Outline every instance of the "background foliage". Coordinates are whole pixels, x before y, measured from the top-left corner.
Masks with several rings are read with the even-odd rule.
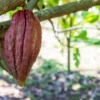
[[[68,56],[66,58],[67,64],[66,62],[66,66],[57,61],[58,60],[51,59],[47,60],[42,57],[37,58],[39,59],[37,60],[43,63],[39,63],[38,68],[34,70],[35,69],[31,70],[31,71],[30,75],[26,82],[26,87],[21,89],[17,86],[14,87],[18,89],[24,94],[22,99],[29,98],[29,100],[53,100],[53,98],[60,100],[66,100],[66,98],[69,100],[80,100],[78,99],[87,100],[93,100],[91,99],[99,100],[97,95],[98,91],[96,90],[99,86],[100,82],[97,78],[85,76],[81,75],[80,73],[76,71],[72,72],[71,59],[71,55],[73,55],[73,58],[75,62],[75,66],[77,69],[80,63],[80,48],[84,48],[89,45],[100,46],[100,39],[99,34],[95,34],[97,33],[92,30],[98,31],[96,30],[100,30],[100,6],[96,6],[91,8],[84,11],[80,11],[76,13],[73,13],[69,15],[65,15],[58,18],[50,19],[47,21],[51,24],[54,34],[55,38],[58,42],[60,44],[56,47],[61,48],[61,52],[62,56],[66,54],[67,52]],[[81,0],[40,0],[37,5],[33,11],[34,12],[43,9],[64,4],[71,2],[79,1]],[[10,84],[11,84],[15,83],[14,79],[9,75],[6,73],[5,75],[2,69],[0,71],[0,78],[5,80],[6,81]],[[14,13],[18,10],[23,9],[17,6],[16,10],[8,12],[5,16],[9,15],[10,20],[11,19]],[[45,28],[49,28],[48,24],[42,26]],[[90,35],[94,33],[93,37]]]

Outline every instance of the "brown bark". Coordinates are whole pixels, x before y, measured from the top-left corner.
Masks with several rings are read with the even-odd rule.
[[[24,6],[25,2],[25,0],[0,0],[0,15],[1,15],[11,10],[13,10],[18,6]]]
[[[53,18],[58,17],[69,14],[84,10],[89,9],[91,7],[98,5],[100,5],[100,0],[82,0],[79,2],[73,2],[59,6],[54,7],[46,9],[41,10],[37,12],[35,12],[35,14],[39,19],[41,21],[47,20]],[[18,6],[18,1],[23,4],[24,2],[24,0],[17,0],[19,1],[15,0],[3,0],[5,1],[12,1],[13,3],[8,4],[7,2],[6,6],[7,6],[7,4],[11,6],[8,10],[7,7],[6,10],[1,11],[1,9],[0,10],[0,14],[2,14],[10,10],[12,10],[10,9],[16,7],[17,4]],[[5,30],[7,30],[10,24],[10,21],[5,21],[7,22],[1,22],[0,25],[0,37],[3,37],[4,35],[5,34],[1,34],[5,32]],[[4,7],[0,5],[0,8],[5,9],[5,7]],[[3,3],[1,2],[2,0],[0,0],[1,5]],[[4,1],[3,6],[5,3]],[[15,4],[16,2],[16,6]]]

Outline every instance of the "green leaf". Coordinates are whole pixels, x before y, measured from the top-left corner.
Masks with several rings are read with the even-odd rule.
[[[78,34],[78,35],[73,38],[78,39],[87,40],[88,39],[87,34],[87,30],[83,29],[85,30],[81,30]]]
[[[70,26],[69,19],[67,18],[63,18],[63,17],[59,19],[59,23],[62,29],[65,29],[69,27]]]
[[[87,13],[89,14],[85,17],[84,22],[92,23],[96,22],[99,18],[99,15],[97,14],[91,13]]]
[[[80,63],[79,57],[80,55],[79,49],[78,48],[74,48],[73,57],[73,58],[75,62],[75,66],[78,67]]]
[[[88,11],[83,11],[81,15],[84,19],[88,14]]]
[[[42,8],[44,5],[43,0],[40,0],[38,3],[39,8]]]
[[[82,30],[79,34],[79,38],[83,39],[87,39],[87,30]]]
[[[72,22],[72,26],[75,26],[77,23],[76,18],[77,20],[76,14],[72,14],[71,16]]]
[[[88,41],[85,42],[88,43],[90,45],[100,46],[100,39],[93,38],[89,38]]]
[[[46,7],[58,6],[59,4],[59,0],[45,0],[43,1]]]
[[[22,7],[18,7],[14,10],[9,12],[8,15],[9,13],[9,18],[12,18],[13,14],[17,12],[18,10],[22,10]]]

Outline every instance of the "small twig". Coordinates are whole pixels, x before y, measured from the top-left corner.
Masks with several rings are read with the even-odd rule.
[[[27,5],[27,9],[32,10],[33,10],[34,6],[35,7],[39,0],[30,0]]]
[[[100,30],[99,28],[95,27],[83,26],[75,26],[68,28],[64,30],[58,31],[54,30],[56,31],[54,32],[61,33],[74,30],[85,28],[88,29],[95,29]]]
[[[62,42],[59,37],[56,33],[57,33],[55,30],[54,25],[52,21],[52,20],[49,19],[50,24],[51,23],[54,34],[55,37],[61,45],[66,46],[66,44],[62,43]]]

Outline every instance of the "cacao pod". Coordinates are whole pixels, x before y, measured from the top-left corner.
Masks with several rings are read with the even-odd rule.
[[[33,11],[27,10],[20,10],[13,15],[12,19],[11,24],[5,35],[4,42],[4,58],[9,69],[14,78],[16,79],[19,85],[24,85],[26,79],[30,71],[32,66],[35,61],[40,50],[41,44],[41,33],[42,35],[41,27],[40,23],[38,19],[32,12]]]

